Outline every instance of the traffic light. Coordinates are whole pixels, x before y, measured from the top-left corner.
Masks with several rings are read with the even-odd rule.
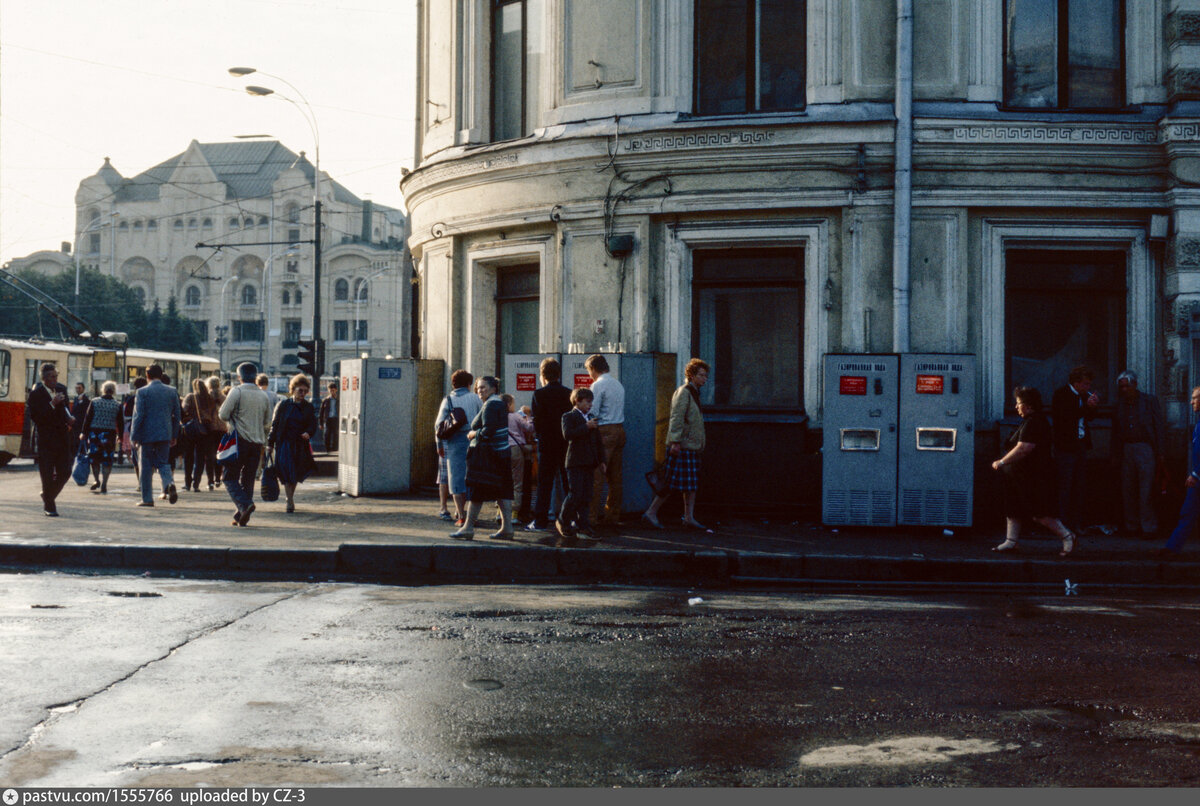
[[[320,339],[302,340],[297,341],[299,348],[297,352],[299,371],[309,376],[314,384],[318,382],[322,368],[320,358]]]

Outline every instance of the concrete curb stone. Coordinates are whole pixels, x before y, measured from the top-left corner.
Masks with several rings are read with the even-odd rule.
[[[344,543],[336,549],[336,569],[340,572],[371,577],[429,578],[434,572],[433,546],[411,546]]]
[[[122,566],[130,568],[180,569],[213,570],[226,570],[229,566],[229,547],[216,548],[189,546],[124,546]]]
[[[339,550],[335,549],[266,549],[230,548],[228,554],[228,565],[230,569],[252,571],[273,571],[277,570],[306,571],[313,573],[336,573],[338,569]]]
[[[0,564],[37,565],[72,567],[93,567],[110,568],[121,567],[124,563],[124,546],[118,545],[74,544],[1,544],[0,549]]]
[[[552,578],[558,576],[558,566],[552,553],[541,547],[503,545],[469,544],[433,546],[433,573],[437,576],[465,579],[481,577],[490,578],[496,577],[521,579]]]

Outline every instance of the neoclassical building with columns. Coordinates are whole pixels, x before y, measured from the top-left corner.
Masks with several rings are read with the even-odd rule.
[[[81,181],[76,196],[76,260],[132,285],[148,307],[174,296],[181,312],[198,323],[205,353],[222,357],[225,370],[247,360],[272,373],[295,372],[297,339],[311,338],[313,305],[314,167],[302,153],[297,155],[275,140],[204,144],[193,140],[185,151],[131,178],[122,176],[107,158],[97,173]],[[322,171],[322,335],[327,341],[326,372],[336,373],[336,361],[365,354],[410,354],[411,264],[404,245],[408,225],[402,211],[362,200]],[[198,243],[221,245],[217,248],[199,248]]]
[[[816,505],[819,491],[823,356],[832,353],[939,352],[976,356],[977,502],[990,497],[986,465],[1015,420],[1011,389],[1018,384],[1037,386],[1047,400],[1074,365],[1092,366],[1102,401],[1093,456],[1105,459],[1119,372],[1134,369],[1142,390],[1160,396],[1175,430],[1188,426],[1188,387],[1200,381],[1192,340],[1200,337],[1200,3],[1195,0],[912,0],[910,17],[899,0],[420,0],[416,167],[403,181],[419,283],[420,353],[481,374],[498,370],[504,353],[595,351],[617,343],[626,351],[664,353],[703,357],[713,368],[703,399],[711,453],[701,498],[729,503]]]

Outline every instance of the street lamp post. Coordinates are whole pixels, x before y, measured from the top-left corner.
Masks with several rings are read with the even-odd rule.
[[[286,250],[275,252],[268,256],[264,273],[264,287],[262,296],[260,300],[260,338],[259,359],[260,371],[266,372],[264,361],[264,344],[267,333],[267,329],[271,320],[270,302],[271,286],[271,274],[274,259],[281,256],[291,257],[296,254],[294,248],[290,247]]]
[[[311,129],[314,142],[314,266],[313,271],[315,292],[313,301],[312,334],[314,339],[321,340],[321,296],[320,292],[321,268],[322,226],[321,215],[322,211],[319,131],[315,115],[310,104],[298,89],[284,78],[249,67],[231,67],[227,72],[236,77],[243,77],[256,73],[281,82],[292,90],[304,105],[303,107],[293,99],[283,95],[276,96],[290,103],[299,110]],[[259,97],[264,97],[277,94],[272,89],[254,85],[250,85],[245,88],[247,93]],[[318,350],[316,372],[318,376],[324,372],[323,361],[323,350]]]
[[[230,283],[235,282],[239,279],[237,275],[233,275],[226,279],[222,286],[221,293],[221,320],[222,324],[217,326],[215,329],[217,333],[217,343],[220,351],[219,360],[221,371],[225,370],[223,359],[224,347],[227,342],[225,335],[228,331],[229,327],[227,323],[226,293]]]

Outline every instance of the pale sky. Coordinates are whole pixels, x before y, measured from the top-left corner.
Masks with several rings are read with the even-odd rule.
[[[74,240],[74,196],[80,180],[97,172],[106,156],[123,176],[133,176],[185,150],[191,140],[225,143],[240,134],[269,134],[295,152],[313,153],[313,133],[300,111],[284,100],[249,96],[242,87],[255,83],[293,97],[287,86],[260,74],[238,79],[227,74],[230,66],[251,66],[286,79],[304,95],[315,113],[320,139],[321,169],[362,198],[404,209],[398,186],[402,167],[412,167],[415,82],[415,0],[0,0],[0,263]]]

